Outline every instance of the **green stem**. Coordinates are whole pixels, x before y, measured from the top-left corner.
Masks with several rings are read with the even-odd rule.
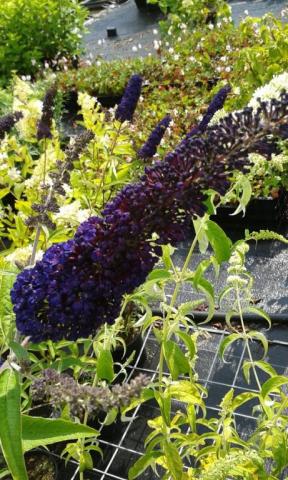
[[[101,177],[100,183],[96,192],[96,196],[94,200],[95,207],[100,192],[102,191],[103,193],[103,188],[105,184],[105,177],[110,164],[111,158],[115,148],[117,144],[118,139],[121,132],[122,124],[119,124],[119,126],[116,131],[116,134],[110,149],[108,151],[108,158],[104,168],[104,170]]]
[[[87,425],[88,420],[89,416],[87,408],[85,411],[84,418],[82,423],[83,425]],[[95,373],[92,384],[92,388],[96,387],[97,381],[98,379],[96,371]],[[85,448],[85,438],[81,439],[81,450],[82,452]],[[79,471],[79,480],[84,480],[84,472]]]
[[[161,388],[163,380],[164,359],[164,355],[163,344],[168,338],[169,332],[169,324],[173,308],[174,308],[177,300],[182,283],[184,277],[186,273],[199,238],[199,236],[206,222],[206,216],[204,216],[201,221],[200,225],[197,231],[195,232],[195,236],[191,245],[187,256],[180,274],[178,278],[174,289],[169,307],[169,311],[163,321],[163,335],[160,352],[159,365],[159,375],[158,373],[159,387]]]
[[[240,296],[239,287],[237,283],[236,290],[236,294],[238,311],[241,324],[242,330],[245,335],[245,345],[247,349],[249,357],[252,367],[253,371],[259,391],[261,391],[261,384],[259,380],[254,362],[254,361],[250,347],[248,337],[247,339],[247,334],[244,322],[242,311]]]
[[[273,417],[273,422],[275,426],[277,422],[277,421],[281,415],[284,410],[286,410],[286,409],[288,405],[288,399],[287,397],[281,405],[280,405],[279,409],[275,415]]]
[[[43,179],[43,183],[45,186],[46,180],[47,164],[47,140],[45,137],[44,142],[44,162]]]

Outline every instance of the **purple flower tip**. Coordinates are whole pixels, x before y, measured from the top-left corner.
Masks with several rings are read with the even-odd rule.
[[[5,133],[9,133],[9,132],[14,126],[23,116],[22,112],[13,112],[15,113],[10,113],[4,116],[0,117],[0,140],[4,139]]]
[[[115,118],[121,122],[128,121],[132,121],[135,110],[141,93],[142,79],[138,74],[134,74],[130,79],[126,87],[124,94],[118,107],[115,114]]]
[[[171,121],[171,117],[168,115],[161,120],[152,132],[149,137],[145,143],[138,152],[138,157],[143,159],[147,159],[151,158],[156,154],[157,148],[161,141]]]

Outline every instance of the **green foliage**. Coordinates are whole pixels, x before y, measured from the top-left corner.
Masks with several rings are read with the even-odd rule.
[[[10,291],[12,287],[15,280],[17,274],[19,270],[14,266],[0,257],[0,296],[1,300],[0,305],[0,352],[6,349],[13,337],[15,328],[14,314],[12,310],[12,306],[10,296]]]
[[[6,82],[14,71],[22,75],[34,75],[44,62],[60,61],[64,56],[69,58],[80,53],[81,40],[86,12],[80,5],[77,0],[48,0],[44,2],[40,0],[5,0],[0,10],[0,77],[2,81]]]
[[[7,368],[1,372],[0,377],[0,436],[2,451],[10,471],[14,480],[28,480],[22,449],[22,431],[20,411],[20,396],[21,392],[20,385],[20,374],[14,370]]]
[[[99,435],[98,431],[88,426],[61,419],[52,419],[22,415],[22,439],[23,451],[25,452],[38,447],[75,439],[94,437],[95,438]]]
[[[180,31],[183,24],[190,30],[208,25],[214,25],[218,22],[224,19],[231,22],[231,10],[225,0],[183,0],[149,0],[149,3],[153,4],[157,3],[161,9],[165,14],[169,13],[168,20],[160,23],[164,31],[171,31],[175,34]]]
[[[245,209],[252,196],[256,198],[260,196],[278,198],[281,190],[288,188],[288,159],[287,140],[279,142],[279,154],[273,154],[270,160],[259,154],[249,154],[250,163],[247,165],[245,173],[241,172],[234,172],[232,179],[233,188],[226,197],[226,202],[240,199],[240,203],[235,214],[241,211],[245,212]]]
[[[80,223],[91,215],[99,213],[107,201],[124,185],[134,179],[143,165],[137,158],[137,148],[141,141],[127,123],[121,124],[114,119],[112,114],[105,114],[101,109],[96,99],[80,92],[79,99],[82,107],[83,125],[94,133],[95,137],[86,150],[74,164],[70,177],[70,185],[66,185],[65,195],[59,196],[59,212],[50,215],[50,219],[57,227],[53,230],[42,227],[38,249],[46,248],[53,243],[63,241],[71,237]],[[1,254],[13,253],[9,260],[21,267],[25,266],[31,254],[31,245],[35,237],[35,232],[27,227],[26,219],[33,214],[32,205],[41,199],[41,186],[45,175],[51,176],[57,170],[57,161],[64,161],[66,157],[65,150],[66,145],[56,127],[56,122],[53,122],[53,138],[44,144],[36,142],[37,125],[42,111],[42,103],[28,83],[16,78],[14,89],[14,107],[24,113],[24,118],[18,122],[16,129],[0,143],[0,166],[1,170],[0,201],[0,237],[10,241],[10,250]]]
[[[258,231],[254,231],[252,232],[246,231],[245,234],[245,240],[248,241],[253,240],[257,242],[258,241],[265,240],[270,241],[272,240],[279,241],[286,244],[288,243],[288,240],[282,235],[276,232],[267,230],[262,230]]]
[[[286,408],[288,404],[284,389],[288,382],[287,376],[280,376],[266,361],[269,351],[269,344],[263,332],[245,330],[245,312],[257,314],[270,324],[270,317],[258,307],[253,306],[251,292],[253,280],[245,266],[245,256],[249,248],[245,241],[238,241],[233,246],[222,230],[206,216],[194,222],[196,235],[182,269],[177,269],[172,260],[173,249],[163,248],[163,268],[157,268],[148,278],[146,283],[134,294],[134,301],[147,308],[147,298],[152,290],[158,291],[163,317],[161,330],[153,329],[160,348],[159,371],[153,395],[159,406],[160,416],[147,421],[151,431],[145,442],[145,454],[130,468],[129,479],[136,479],[147,469],[152,468],[164,479],[201,480],[233,478],[251,480],[256,478],[264,480],[277,480],[287,466],[288,457],[284,452],[288,439],[286,430],[287,422]],[[181,305],[177,304],[179,285],[187,282],[199,290],[209,267],[213,266],[217,276],[220,264],[228,260],[228,275],[227,286],[220,295],[220,303],[226,302],[226,318],[229,329],[233,329],[231,318],[236,315],[240,321],[240,332],[228,333],[219,348],[219,354],[225,362],[227,352],[235,342],[243,342],[249,358],[243,364],[244,377],[249,385],[252,374],[257,385],[257,391],[245,391],[237,396],[231,388],[221,401],[219,415],[214,418],[206,418],[206,392],[196,379],[195,362],[197,358],[197,340],[201,334],[188,318],[197,303],[192,300]],[[238,433],[234,415],[243,405],[252,401],[257,405],[258,425],[254,433],[244,440]],[[203,242],[203,231],[216,256],[201,261],[196,267],[191,261],[197,241]],[[254,232],[246,235],[246,240],[272,238],[282,240],[282,236],[268,232]],[[262,359],[253,360],[250,344],[257,341],[263,348]],[[142,324],[145,328],[161,318],[151,314],[148,322],[144,315]],[[171,289],[172,281],[175,285],[170,301],[168,303],[165,295],[165,284]],[[181,402],[181,410],[174,412],[172,406],[174,401]],[[261,384],[258,374],[259,369],[268,379]],[[189,460],[192,466],[187,470],[184,466]],[[169,374],[164,375],[164,361]],[[267,458],[271,462],[268,468]]]
[[[206,215],[193,220],[195,237],[182,268],[177,268],[173,261],[174,248],[168,245],[163,247],[162,261],[138,290],[124,297],[122,309],[114,325],[104,327],[95,337],[74,342],[46,342],[26,348],[13,339],[14,321],[9,292],[19,267],[25,267],[31,256],[31,246],[36,233],[24,222],[33,212],[32,204],[40,200],[42,179],[56,172],[56,162],[65,160],[62,138],[57,121],[53,123],[53,138],[44,145],[36,140],[36,126],[41,114],[41,97],[44,88],[56,79],[50,73],[33,87],[19,79],[14,79],[13,105],[26,114],[12,134],[6,136],[0,145],[1,179],[0,191],[2,238],[11,242],[10,248],[1,253],[0,289],[1,296],[0,317],[2,351],[10,346],[13,364],[21,373],[4,370],[0,378],[0,405],[4,413],[0,427],[0,437],[7,464],[15,478],[24,479],[22,459],[20,409],[22,413],[22,443],[24,450],[60,441],[70,441],[62,454],[79,462],[80,474],[93,466],[92,451],[101,453],[96,432],[87,426],[89,411],[79,418],[71,413],[67,403],[58,407],[59,419],[32,418],[26,415],[33,407],[30,388],[32,380],[41,377],[43,369],[50,368],[71,374],[78,383],[88,383],[93,387],[109,385],[126,375],[126,368],[133,356],[114,365],[112,351],[121,345],[125,354],[125,341],[138,330],[151,328],[159,345],[159,373],[153,384],[122,410],[122,416],[143,402],[155,399],[161,414],[148,422],[150,433],[145,440],[145,453],[130,470],[129,480],[136,478],[149,468],[156,470],[164,480],[201,480],[234,478],[273,480],[279,478],[288,464],[287,449],[287,399],[284,392],[288,379],[276,372],[266,361],[269,345],[263,332],[245,330],[245,313],[256,314],[270,325],[270,318],[264,311],[252,304],[253,279],[245,267],[245,256],[248,250],[248,241],[270,239],[288,242],[285,238],[273,232],[247,232],[245,240],[233,245],[222,229]],[[198,120],[216,91],[229,81],[234,88],[225,108],[232,110],[246,105],[255,89],[271,79],[274,74],[287,70],[287,26],[270,16],[260,19],[245,18],[237,27],[231,23],[229,6],[223,2],[199,0],[158,0],[162,9],[169,12],[168,20],[163,26],[168,46],[160,49],[157,57],[111,62],[99,61],[94,65],[57,74],[57,82],[63,92],[78,91],[83,125],[94,132],[95,138],[73,166],[70,182],[59,202],[61,215],[49,214],[56,225],[55,231],[42,226],[38,247],[44,250],[55,242],[63,241],[72,236],[79,223],[90,215],[99,214],[104,205],[123,185],[136,179],[143,169],[136,152],[158,120],[174,106],[172,116],[177,119],[159,152],[168,151]],[[30,22],[28,31],[24,23],[39,0],[26,5],[20,23],[14,26],[9,43],[14,59],[8,55],[2,63],[2,74],[7,78],[11,69],[35,73],[39,63],[53,60],[56,52],[69,56],[77,51],[84,14],[73,0],[62,0],[62,18],[49,1]],[[212,319],[218,301],[225,310],[228,333],[218,350],[224,362],[235,341],[243,343],[249,355],[242,366],[247,384],[256,379],[257,389],[236,395],[230,389],[221,401],[219,414],[213,418],[206,417],[206,391],[198,380],[195,364],[198,359],[198,340],[204,333],[193,324],[193,311],[200,306],[207,312],[206,322]],[[282,157],[262,162],[262,174],[254,160],[245,174],[233,173],[230,193],[221,200],[215,192],[207,192],[210,215],[217,209],[216,203],[236,202],[236,213],[244,212],[252,196],[275,193],[287,183],[287,145],[283,141],[280,145]],[[146,80],[133,127],[115,121],[111,113],[103,110],[92,95],[122,94],[128,77],[137,71]],[[238,433],[234,415],[241,406],[253,401],[259,414],[257,430],[245,440]],[[218,298],[214,285],[221,268],[225,268],[228,261],[228,283]],[[37,29],[50,7],[50,16],[43,32],[55,40],[46,48],[46,38],[42,41]],[[12,103],[11,92],[0,90],[0,110],[5,111]],[[189,301],[179,305],[180,289],[185,283],[192,293]],[[262,359],[253,360],[251,342],[260,343],[263,352]],[[117,407],[107,413],[104,424],[113,424],[119,412]],[[195,265],[193,259],[197,245],[206,258]],[[27,42],[33,32],[33,44],[24,50],[18,36]],[[12,18],[16,11],[9,0],[4,9]],[[240,320],[240,329],[234,332],[233,318]],[[2,34],[8,35],[12,24],[8,22]],[[267,378],[262,385],[259,379],[258,371]],[[161,312],[154,313],[155,300],[159,304]],[[180,402],[181,410],[174,412],[175,402]],[[19,447],[13,458],[11,446]],[[74,5],[68,16],[66,10],[68,5]],[[167,294],[167,287],[172,288],[171,299]],[[0,46],[0,61],[5,49]],[[184,468],[188,460],[192,466]],[[216,278],[211,281],[211,270]],[[57,107],[57,119],[61,109]],[[212,254],[206,251],[210,245]]]

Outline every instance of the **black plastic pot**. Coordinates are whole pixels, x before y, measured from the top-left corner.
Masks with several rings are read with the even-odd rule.
[[[134,362],[139,356],[141,354],[139,361],[139,365],[144,362],[146,357],[145,348],[143,348],[143,339],[141,334],[137,334],[131,341],[127,343],[126,348],[126,352],[121,344],[112,352],[113,362],[124,363],[135,351],[134,358]]]
[[[78,103],[78,91],[74,90],[69,90],[71,91],[65,93],[63,103],[63,107],[65,111],[64,117],[73,118],[79,116],[79,120],[81,116],[79,115],[80,105]],[[100,104],[105,108],[112,108],[120,102],[122,95],[115,95],[111,94],[111,95],[98,96],[97,92],[93,93],[90,94],[95,96]]]
[[[148,4],[147,0],[135,0],[136,5],[138,9],[142,11],[152,10],[156,11],[154,10],[160,11],[160,9],[158,5],[154,4]]]
[[[49,451],[40,449],[36,449],[25,453],[25,462],[29,480],[39,480],[43,478],[46,480],[60,480],[60,478],[58,466],[58,462],[55,456],[51,455]],[[11,477],[6,477],[6,480],[10,480]]]
[[[243,231],[247,229],[255,231],[260,229],[281,230],[286,221],[286,201],[285,203],[286,194],[280,194],[279,198],[275,199],[269,198],[260,198],[252,199],[248,205],[244,217],[242,213],[236,215],[232,215],[238,206],[232,205],[225,205],[218,208],[217,215],[211,217],[211,219],[217,222],[224,230]]]

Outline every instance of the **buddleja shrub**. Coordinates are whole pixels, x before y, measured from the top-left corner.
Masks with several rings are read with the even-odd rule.
[[[77,0],[38,0],[6,0],[1,4],[0,15],[0,83],[6,83],[13,71],[23,75],[34,74],[45,61],[50,63],[64,57],[69,58],[78,54],[80,50],[81,39],[86,15],[86,10],[82,8]]]

